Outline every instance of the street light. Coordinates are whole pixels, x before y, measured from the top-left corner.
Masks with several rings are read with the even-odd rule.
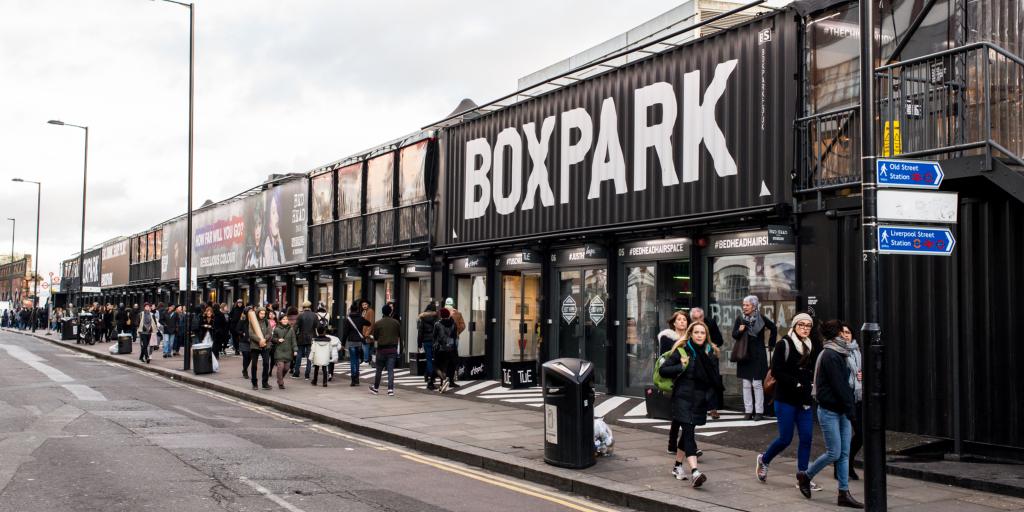
[[[58,120],[49,120],[48,124],[63,126],[69,126],[85,130],[83,174],[83,192],[82,211],[81,238],[79,258],[79,299],[81,299],[84,281],[83,277],[84,261],[84,244],[86,213],[87,172],[88,156],[88,146],[89,130],[87,126],[81,126],[68,123]]]
[[[41,187],[41,183],[36,181],[24,180],[20,178],[12,178],[13,182],[37,184],[37,222],[35,250],[35,258],[33,276],[33,308],[31,316],[32,320],[32,331],[35,332],[37,328],[38,292],[39,236],[40,229]],[[13,260],[13,234],[12,236],[12,262]]]
[[[14,250],[15,236],[16,222],[16,218],[8,218],[12,223],[12,235],[11,254],[11,258],[10,262],[13,264],[15,251]],[[19,181],[18,179],[14,179],[14,181]]]
[[[186,231],[188,238],[186,245],[186,269],[185,284],[186,296],[185,300],[186,318],[185,348],[183,362],[185,371],[189,371],[191,364],[191,320],[192,298],[192,224],[193,216],[192,212],[193,198],[193,128],[194,84],[194,4],[182,2],[175,0],[162,0],[164,1],[189,8],[190,33],[189,50],[189,116],[188,139],[188,164],[187,217]]]

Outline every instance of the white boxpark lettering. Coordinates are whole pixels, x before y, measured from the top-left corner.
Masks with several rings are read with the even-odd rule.
[[[658,82],[636,89],[633,94],[633,192],[647,190],[648,149],[653,147],[661,170],[661,186],[666,187],[680,184],[678,168],[682,168],[682,183],[699,182],[701,145],[707,149],[718,177],[738,175],[738,165],[729,150],[725,134],[715,118],[715,110],[738,63],[734,59],[717,64],[710,83],[701,95],[701,70],[696,70],[683,74],[682,116],[673,84],[666,82]],[[486,137],[465,142],[464,216],[466,220],[484,217],[493,200],[496,213],[503,215],[533,209],[538,193],[541,207],[555,206],[555,199],[547,161],[550,140],[559,116],[548,116],[541,123],[539,136],[535,121],[521,125],[531,166],[523,188],[523,144],[517,127],[506,127],[496,137],[493,148]],[[568,204],[572,195],[572,169],[585,161],[593,149],[587,199],[599,199],[603,183],[610,180],[617,196],[628,192],[627,169],[619,131],[617,109],[614,98],[608,97],[602,101],[597,137],[595,142],[593,118],[585,108],[574,108],[560,114],[558,178],[560,204]],[[679,167],[673,159],[672,133],[677,122],[681,122],[682,140],[682,161]],[[661,120],[648,125],[648,111],[660,106]],[[511,154],[510,165],[506,170],[506,151]],[[505,191],[507,169],[511,188]]]

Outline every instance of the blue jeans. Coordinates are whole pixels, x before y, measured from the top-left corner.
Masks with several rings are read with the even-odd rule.
[[[830,411],[822,407],[818,407],[818,418],[826,445],[826,452],[813,461],[807,471],[808,477],[812,478],[823,469],[835,463],[839,482],[838,487],[839,492],[849,490],[848,482],[849,470],[849,452],[852,435],[852,425],[848,418],[843,414]]]
[[[164,355],[169,356],[172,352],[172,348],[175,342],[175,334],[164,334],[163,347],[163,351]]]
[[[297,354],[292,364],[292,374],[295,378],[299,376],[301,366],[304,358],[308,359],[310,353],[311,345],[296,345],[296,350]],[[305,376],[308,379],[310,375],[311,366],[307,360]]]
[[[798,471],[807,471],[813,433],[813,408],[805,408],[801,406],[796,406],[776,400],[775,407],[779,435],[769,446],[762,456],[763,463],[767,465],[776,456],[788,447],[791,443],[794,431],[794,425],[797,429],[799,437],[798,452]]]
[[[371,360],[371,357],[373,353],[373,346],[367,343],[363,343],[363,360],[369,364]]]
[[[358,381],[359,375],[360,354],[362,353],[363,349],[359,344],[353,344],[355,343],[349,345],[348,349],[350,362],[350,371],[351,377],[354,381]]]
[[[387,378],[388,390],[394,390],[394,370],[398,356],[397,352],[389,352],[385,354],[378,353],[375,378],[374,387],[379,389],[382,377],[382,372],[386,366],[387,372]]]
[[[425,374],[432,379],[434,375],[433,362],[433,345],[432,341],[428,340],[422,343],[425,359]]]

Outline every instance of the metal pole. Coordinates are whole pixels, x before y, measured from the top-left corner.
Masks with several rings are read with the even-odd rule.
[[[83,172],[83,193],[82,210],[81,233],[79,262],[79,284],[78,293],[80,302],[82,297],[84,288],[84,243],[86,219],[87,177],[88,146],[89,132],[88,127],[82,127],[85,131],[85,142]]]
[[[866,364],[864,368],[864,385],[866,392],[864,397],[863,416],[865,431],[864,451],[865,471],[865,506],[868,511],[885,511],[887,506],[885,462],[885,403],[884,348],[879,323],[878,251],[877,228],[877,187],[875,165],[875,109],[874,76],[875,59],[874,48],[874,16],[872,3],[867,0],[859,0],[861,54],[860,67],[862,197],[864,305],[864,323],[861,329],[861,335],[866,351]]]
[[[193,168],[193,116],[194,94],[194,4],[188,4],[190,19],[190,37],[189,100],[188,166],[187,217],[187,224],[186,229],[188,240],[186,247],[186,325],[185,341],[184,370],[189,370],[191,365],[191,328],[192,296],[191,277],[192,267],[192,248]]]
[[[40,210],[41,212],[41,183],[37,183],[37,225],[35,251],[35,260],[33,280],[33,296],[32,330],[34,333],[37,329],[38,320],[37,316],[38,306],[38,284],[39,278],[38,274],[39,256]]]

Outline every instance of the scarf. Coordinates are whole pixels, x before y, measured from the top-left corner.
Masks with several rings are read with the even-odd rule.
[[[861,355],[857,341],[855,339],[848,343],[849,351],[846,361],[851,372],[849,382],[854,391],[856,401],[861,401],[863,395],[862,382],[857,379],[857,375],[862,369]]]
[[[789,338],[794,341],[794,345],[801,356],[808,354],[811,350],[812,344],[811,340],[808,338],[802,338],[797,335],[793,329],[791,329],[788,334]]]
[[[749,337],[758,337],[765,326],[763,318],[759,311],[760,310],[755,310],[751,316],[743,315],[743,321],[748,327],[747,332]]]
[[[708,353],[708,340],[701,346],[695,346],[692,341],[688,341],[686,344],[694,354],[690,364],[693,369],[693,377],[696,382],[704,387],[719,390],[724,389],[722,385],[720,377],[713,369],[713,364]]]
[[[845,357],[849,355],[850,351],[850,345],[841,337],[836,337],[825,342],[824,347],[826,349],[834,350]]]

